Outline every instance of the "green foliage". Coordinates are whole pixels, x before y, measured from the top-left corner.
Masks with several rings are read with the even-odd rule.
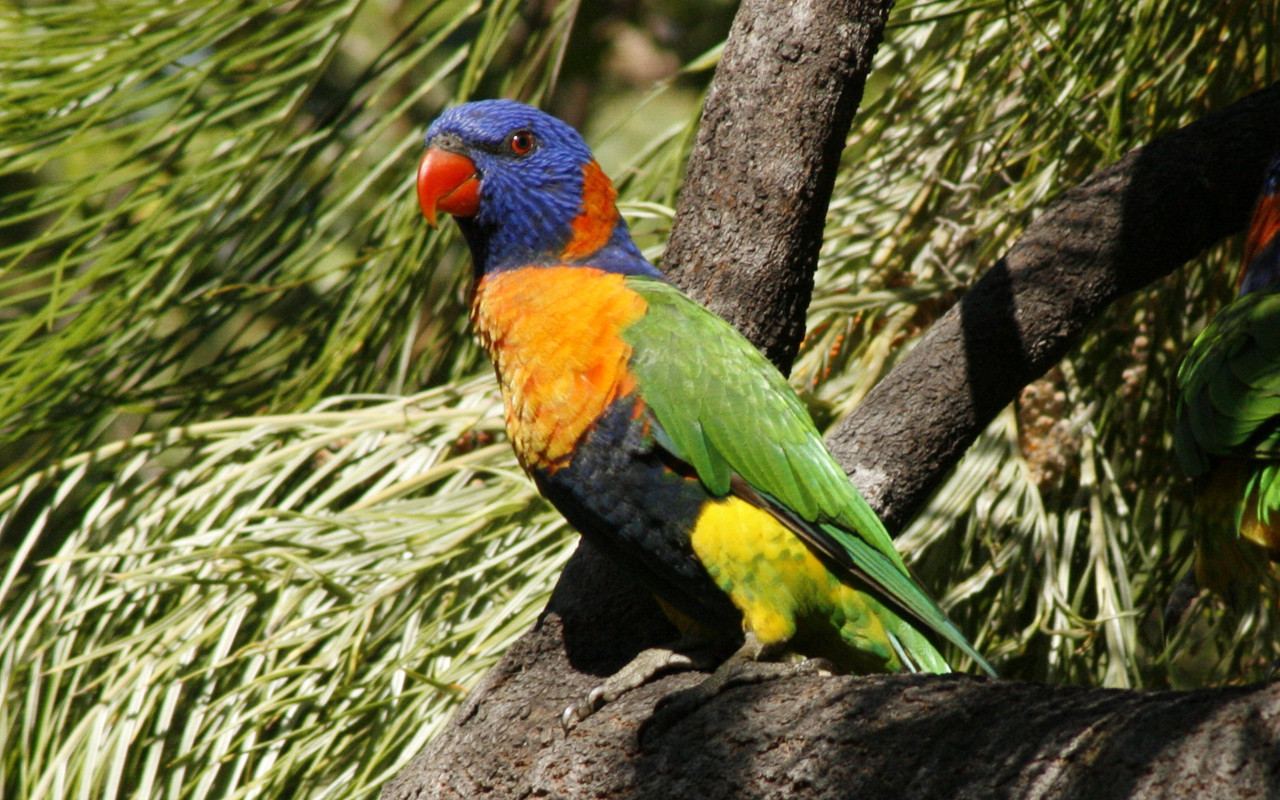
[[[35,542],[61,513],[81,515],[72,532],[33,574],[21,574],[22,558],[9,563],[0,655],[5,785],[16,796],[201,797],[371,796],[445,719],[447,710],[532,621],[571,544],[560,521],[511,465],[505,442],[492,443],[502,423],[493,398],[474,381],[403,398],[335,397],[305,414],[228,418],[106,446],[10,488],[0,500],[9,509],[37,501],[42,512],[29,526],[27,542]]]
[[[519,474],[501,432],[492,377],[465,330],[466,258],[449,231],[426,232],[409,187],[423,128],[441,107],[460,98],[503,95],[539,101],[566,83],[600,90],[582,117],[651,256],[660,252],[713,49],[701,27],[679,54],[690,66],[652,90],[593,74],[568,37],[598,37],[602,22],[575,26],[578,5],[463,1],[313,0],[301,3],[128,0],[107,4],[66,0],[0,9],[0,449],[0,792],[18,797],[370,797],[437,727],[541,607],[573,538]],[[880,50],[832,204],[806,349],[794,374],[823,418],[841,416],[1010,243],[1048,198],[1130,148],[1277,78],[1275,6],[1250,3],[1018,3],[963,0],[899,6]],[[1178,659],[1167,663],[1154,617],[1189,557],[1185,488],[1171,460],[1168,390],[1183,348],[1224,296],[1235,250],[1226,248],[1117,307],[1074,352],[992,425],[899,543],[962,627],[1007,676],[1122,686],[1234,680],[1276,657],[1268,620],[1195,612]],[[688,21],[686,8],[653,12]]]
[[[123,4],[74,3],[29,9],[1,31],[8,76],[0,136],[8,181],[30,184],[5,196],[4,217],[27,228],[0,250],[4,279],[0,289],[0,412],[5,435],[41,459],[125,429],[270,408],[297,408],[348,388],[401,390],[470,373],[478,366],[462,333],[456,298],[463,269],[439,255],[440,237],[422,238],[409,188],[423,120],[451,97],[520,80],[488,76],[495,58],[515,55],[508,40],[520,3],[445,3],[414,8],[335,0],[282,7],[276,2],[182,4],[137,0]],[[552,19],[545,34],[532,38],[525,85],[546,77],[548,60],[567,33],[566,21]]]

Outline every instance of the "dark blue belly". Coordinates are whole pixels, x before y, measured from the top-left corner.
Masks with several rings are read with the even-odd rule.
[[[633,419],[634,399],[626,398],[615,403],[580,441],[569,464],[549,474],[537,469],[533,476],[541,492],[591,544],[610,557],[656,595],[691,618],[721,635],[736,637],[741,633],[741,615],[715,584],[690,548],[689,533],[709,496],[695,476],[680,474],[681,465],[657,446],[652,436],[645,436],[642,420]]]

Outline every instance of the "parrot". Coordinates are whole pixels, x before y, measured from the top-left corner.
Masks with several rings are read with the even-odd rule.
[[[684,294],[642,255],[616,205],[616,190],[574,127],[536,108],[512,100],[480,100],[449,108],[430,124],[415,181],[421,212],[433,228],[441,211],[454,217],[473,258],[469,317],[474,332],[493,363],[504,404],[505,425],[517,459],[541,493],[583,537],[654,595],[678,629],[733,641],[743,662],[777,661],[790,654],[820,659],[845,672],[950,672],[950,666],[925,632],[950,642],[992,676],[991,667],[910,574],[880,520],[827,450],[807,410],[780,372],[731,325]]]
[[[1236,298],[1216,314],[1191,345],[1178,371],[1175,407],[1175,453],[1183,472],[1195,482],[1192,528],[1197,553],[1188,580],[1222,598],[1237,613],[1256,600],[1260,588],[1275,581],[1274,564],[1280,560],[1280,235],[1280,159],[1278,155],[1268,165],[1246,238]],[[1191,598],[1172,602],[1165,619],[1175,625]]]

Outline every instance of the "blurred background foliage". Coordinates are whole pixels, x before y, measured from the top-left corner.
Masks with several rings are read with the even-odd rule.
[[[659,259],[701,99],[735,8],[725,1],[584,4],[546,0],[388,0],[27,2],[0,1],[0,654],[0,794],[16,797],[368,797],[414,754],[540,609],[575,538],[522,477],[504,441],[494,383],[465,326],[466,256],[450,229],[427,231],[409,189],[423,129],[441,108],[464,99],[506,95],[541,104],[582,128],[616,182],[643,247]],[[832,202],[807,340],[792,377],[823,425],[844,415],[1056,194],[1125,151],[1280,78],[1280,21],[1275,0],[1099,3],[926,0],[898,5],[877,57]],[[1075,350],[994,422],[900,541],[918,571],[1006,677],[1114,686],[1181,687],[1255,680],[1277,656],[1274,609],[1233,617],[1203,597],[1167,649],[1158,614],[1189,559],[1188,488],[1171,460],[1169,389],[1183,348],[1229,295],[1240,247],[1231,241],[1111,310]]]

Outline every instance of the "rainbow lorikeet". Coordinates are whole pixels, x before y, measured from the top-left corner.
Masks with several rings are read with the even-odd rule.
[[[433,226],[438,210],[454,215],[472,253],[475,282],[471,305],[472,325],[494,364],[505,402],[507,428],[518,459],[544,496],[595,546],[623,566],[659,598],[678,625],[692,624],[713,635],[743,637],[744,661],[789,651],[825,659],[844,670],[948,672],[948,663],[921,631],[933,631],[991,670],[908,572],[882,524],[830,455],[806,410],[780,373],[734,328],[684,295],[641,255],[615,205],[615,190],[576,130],[539,110],[509,100],[471,102],[444,112],[429,128],[416,182],[422,211]]]
[[[1193,343],[1179,370],[1175,446],[1182,468],[1196,483],[1198,495],[1193,520],[1197,552],[1194,574],[1197,584],[1221,596],[1240,611],[1266,582],[1274,580],[1273,562],[1280,561],[1280,235],[1280,156],[1269,165],[1246,240],[1237,298],[1219,312]]]

